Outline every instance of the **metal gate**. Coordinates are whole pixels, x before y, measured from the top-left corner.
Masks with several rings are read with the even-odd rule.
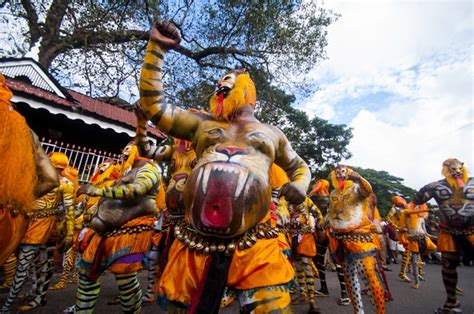
[[[43,137],[41,141],[42,146],[46,153],[55,152],[61,152],[67,155],[69,159],[69,164],[79,170],[79,182],[84,183],[89,182],[89,180],[97,166],[106,159],[111,159],[119,162],[119,154],[115,154],[113,153],[76,145],[52,140],[51,139],[47,140]]]

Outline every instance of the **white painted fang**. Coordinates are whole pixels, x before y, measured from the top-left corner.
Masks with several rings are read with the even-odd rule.
[[[203,174],[202,187],[202,189],[203,193],[207,193],[207,187],[210,174],[211,170],[211,167],[207,166],[206,166]]]
[[[202,177],[203,173],[203,169],[201,168],[200,167],[198,177],[196,183],[197,181],[197,185],[198,187],[201,182]]]
[[[238,181],[236,189],[234,195],[234,199],[237,199],[240,195],[244,187],[247,180],[247,178],[248,172],[244,171],[241,171],[238,175]]]

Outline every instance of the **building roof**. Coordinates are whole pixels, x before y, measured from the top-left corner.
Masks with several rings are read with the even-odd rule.
[[[136,127],[136,118],[134,113],[93,98],[72,90],[64,88],[53,78],[47,73],[45,73],[43,68],[32,59],[0,59],[0,71],[7,79],[7,84],[16,96],[18,94],[24,96],[31,97],[44,103],[45,107],[52,106],[95,118],[99,120],[106,120],[113,124],[121,124],[132,130]],[[157,129],[149,127],[148,130],[151,135],[158,138],[166,138],[166,136]]]

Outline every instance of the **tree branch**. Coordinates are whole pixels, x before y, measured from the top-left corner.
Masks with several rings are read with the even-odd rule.
[[[28,22],[28,26],[30,31],[31,36],[30,41],[32,46],[40,39],[41,35],[40,28],[38,22],[38,17],[35,10],[33,6],[29,0],[21,0],[21,4],[23,7],[26,13],[26,17]]]

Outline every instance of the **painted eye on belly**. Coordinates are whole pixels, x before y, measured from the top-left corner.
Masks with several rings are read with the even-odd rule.
[[[214,128],[207,131],[208,138],[209,137],[211,138],[222,137],[224,133],[222,129],[220,128]]]

